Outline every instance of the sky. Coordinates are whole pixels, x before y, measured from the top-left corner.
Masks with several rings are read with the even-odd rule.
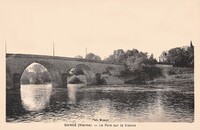
[[[163,50],[168,50],[171,48],[189,45],[191,39],[194,45],[200,43],[200,0],[5,0],[7,1],[0,0],[0,42],[2,47],[6,44],[6,52],[9,53],[37,54],[42,55],[53,55],[53,42],[55,47],[55,55],[60,56],[73,57],[77,55],[85,56],[87,47],[87,53],[93,53],[100,56],[103,59],[113,53],[114,50],[119,49],[127,50],[135,48],[144,52],[153,53],[157,59]]]

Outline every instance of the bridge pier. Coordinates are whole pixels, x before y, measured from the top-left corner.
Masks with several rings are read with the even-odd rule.
[[[66,73],[62,74],[62,85],[63,87],[67,87],[67,82],[68,84],[67,79],[68,75],[69,74]]]
[[[52,87],[55,88],[66,88],[67,86],[67,78],[68,74],[66,73],[62,73],[64,74],[54,75],[56,74],[51,74],[51,78],[52,82],[51,80],[52,84]]]
[[[16,90],[20,89],[20,81],[21,75],[19,74],[14,74],[13,77],[13,88]]]

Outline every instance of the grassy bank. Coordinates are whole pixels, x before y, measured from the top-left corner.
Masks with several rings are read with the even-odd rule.
[[[158,66],[146,68],[143,72],[137,73],[127,73],[119,77],[120,79],[124,81],[125,84],[166,84],[177,85],[190,84],[194,84],[194,69],[192,68],[185,68],[168,66],[162,65],[160,65]]]
[[[188,68],[172,67],[160,67],[160,68],[162,71],[162,76],[154,79],[155,80],[148,81],[148,83],[153,84],[172,84],[176,85],[189,84],[194,84],[194,69],[192,68]]]

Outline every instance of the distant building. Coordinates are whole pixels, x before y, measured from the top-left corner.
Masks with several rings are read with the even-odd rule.
[[[190,46],[183,46],[182,49],[185,49],[183,50],[188,51],[189,48],[194,48],[193,43],[192,45],[192,41],[190,41]]]
[[[159,62],[162,63],[166,63],[167,61],[167,59],[168,51],[163,51],[160,56],[159,58]]]
[[[167,59],[168,51],[163,51],[160,56],[159,58],[159,62],[162,63],[167,63]],[[194,48],[193,43],[192,45],[192,41],[190,41],[190,46],[182,46],[181,48],[185,50],[186,51],[188,51],[189,48]]]

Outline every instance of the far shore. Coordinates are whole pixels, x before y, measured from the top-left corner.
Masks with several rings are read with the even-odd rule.
[[[104,81],[104,83],[103,84],[99,84],[99,86],[103,86],[107,87],[112,86],[121,86],[121,87],[129,85],[135,86],[142,85],[157,85],[161,84],[168,85],[185,85],[194,86],[194,70],[191,68],[170,67],[162,67],[160,68],[162,71],[162,76],[159,76],[155,78],[152,80],[145,80],[138,82],[134,76],[130,76],[124,77],[109,75],[102,75],[101,77]],[[71,78],[69,83],[68,84],[72,83],[73,84],[86,84],[86,80],[84,75],[79,75],[77,76],[73,76],[73,78]],[[34,84],[39,84],[37,85],[44,84],[51,84],[51,82],[41,83],[37,82],[39,83],[31,83]],[[29,85],[29,83],[20,83],[23,85]]]

